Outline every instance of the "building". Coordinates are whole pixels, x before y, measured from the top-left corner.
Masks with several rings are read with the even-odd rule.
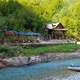
[[[47,24],[48,37],[48,39],[66,39],[67,37],[67,29],[61,24],[63,23],[50,23],[52,24]]]
[[[6,31],[4,34],[6,38],[6,40],[10,42],[10,41],[15,42],[30,42],[37,41],[38,37],[39,39],[41,35],[40,33],[32,32],[23,32],[11,31]]]

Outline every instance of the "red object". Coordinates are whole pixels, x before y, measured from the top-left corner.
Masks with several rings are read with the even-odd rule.
[[[15,35],[15,33],[10,31],[8,31],[4,33],[6,36],[11,36]]]
[[[3,44],[4,42],[4,40],[0,39],[0,44]]]

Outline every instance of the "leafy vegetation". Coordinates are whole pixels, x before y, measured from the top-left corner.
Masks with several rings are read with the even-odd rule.
[[[20,46],[6,46],[0,45],[0,56],[3,57],[11,57],[21,55],[30,56],[34,55],[38,55],[48,52],[46,53],[50,52],[65,52],[63,53],[75,51],[76,49],[80,48],[80,45],[74,44],[58,44],[54,45],[50,45],[44,46],[46,45],[38,47],[34,47]],[[55,53],[53,53],[53,54],[54,54]]]
[[[79,29],[80,25],[80,0],[28,0],[30,1],[26,0],[0,0],[0,31],[8,30],[25,31],[32,31],[44,33],[44,29],[46,24],[50,22],[61,22],[67,29],[68,27],[68,35],[71,37],[75,37],[76,39],[80,39],[80,27]],[[0,33],[0,36],[1,37],[4,37],[2,36],[1,35]]]

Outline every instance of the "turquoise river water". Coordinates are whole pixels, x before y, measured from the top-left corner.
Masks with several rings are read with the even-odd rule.
[[[67,70],[67,67],[72,64],[77,65],[75,66],[80,66],[80,59],[79,58],[75,59],[77,58],[73,59],[69,59],[59,60],[53,60],[52,62],[44,63],[36,64],[31,66],[17,67],[9,68],[5,68],[0,70],[0,80],[80,80],[80,72],[76,72]]]

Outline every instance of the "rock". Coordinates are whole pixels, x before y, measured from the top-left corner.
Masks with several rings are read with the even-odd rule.
[[[14,57],[6,59],[3,60],[7,61],[10,65],[15,66],[19,66],[28,64],[28,57],[23,56],[25,57],[19,56],[18,57]]]
[[[15,66],[20,66],[32,64],[41,63],[39,62],[44,62],[48,61],[48,56],[44,55],[45,56],[41,55],[43,56],[30,56],[32,57],[21,56],[9,58],[6,58],[2,60],[0,60],[0,67],[4,67]]]
[[[38,62],[41,62],[41,57],[39,56],[35,56],[36,60],[34,61]]]
[[[36,63],[41,62],[41,60],[40,56],[31,56],[30,59],[30,61],[28,62],[32,63]]]
[[[48,54],[45,53],[45,54],[40,55],[41,59],[41,62],[47,62],[49,58]]]
[[[24,64],[28,64],[28,57],[22,56],[24,57],[20,56],[19,55],[18,60],[22,63],[20,64],[26,65]]]
[[[3,60],[4,59],[0,59],[0,68],[3,68],[9,66],[9,63],[8,62]]]
[[[5,62],[6,60],[7,64],[8,62],[10,66],[19,66],[31,64],[41,62],[41,60],[40,56],[33,56],[29,57],[21,56],[17,56],[19,57],[15,57],[4,59]]]
[[[0,68],[5,68],[7,66],[5,65],[4,65],[1,61],[0,64]]]

